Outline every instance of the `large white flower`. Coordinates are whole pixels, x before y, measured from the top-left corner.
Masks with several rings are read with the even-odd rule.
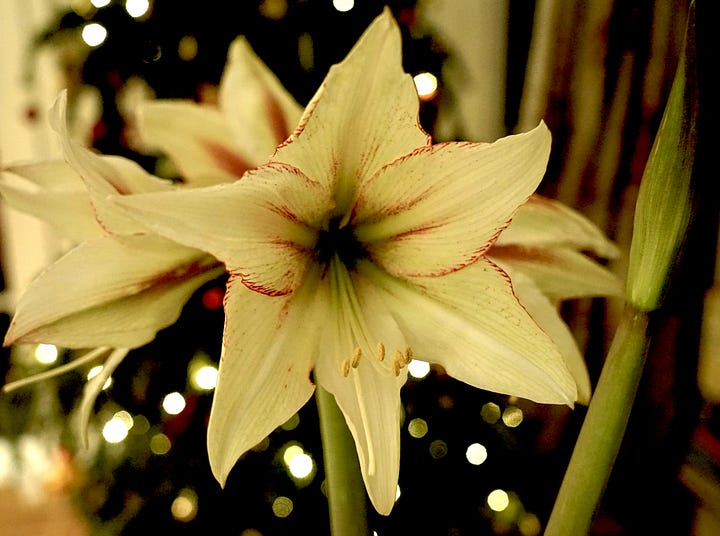
[[[22,296],[5,340],[6,344],[36,342],[53,343],[72,348],[103,346],[134,348],[150,341],[158,330],[175,322],[189,296],[201,285],[225,271],[221,264],[203,251],[181,245],[149,231],[105,200],[107,196],[175,189],[169,182],[146,173],[136,162],[120,157],[97,155],[70,139],[65,120],[65,99],[62,95],[52,113],[53,125],[62,140],[64,160],[9,166],[1,174],[0,193],[11,206],[44,220],[78,245],[41,274]],[[178,100],[155,100],[142,103],[138,111],[138,131],[147,148],[160,150],[170,157],[182,175],[182,188],[236,180],[249,168],[266,161],[278,144],[287,138],[303,111],[241,36],[232,43],[220,85],[219,107]]]
[[[240,36],[231,44],[226,65],[220,83],[217,107],[185,100],[162,99],[141,103],[136,117],[140,138],[146,149],[154,149],[169,157],[177,169],[185,185],[200,186],[236,181],[249,169],[266,162],[276,146],[285,141],[297,124],[303,109],[285,89],[277,78],[254,52],[244,37]]]
[[[485,255],[523,202],[533,193],[544,173],[550,149],[550,134],[543,123],[529,133],[504,138],[492,144],[448,143],[434,145],[418,124],[418,98],[412,79],[402,71],[400,33],[388,9],[372,24],[343,62],[333,67],[308,107],[294,135],[278,149],[270,162],[246,173],[241,181],[206,188],[113,199],[159,233],[188,246],[202,248],[223,261],[231,275],[225,302],[226,322],[219,378],[210,419],[208,445],[211,464],[216,477],[223,483],[238,458],[296,412],[311,397],[315,387],[311,377],[334,395],[355,439],[365,483],[376,510],[387,515],[394,503],[399,467],[400,388],[406,380],[406,365],[413,356],[442,365],[450,375],[474,386],[543,402],[573,405],[577,395],[576,384],[554,342],[540,329],[514,295],[509,276]]]
[[[200,249],[185,246],[153,233],[129,218],[105,198],[154,191],[170,190],[178,187],[145,172],[136,162],[120,157],[98,155],[70,139],[65,117],[65,96],[59,98],[52,113],[53,126],[61,138],[64,160],[10,166],[2,170],[0,193],[11,206],[42,219],[78,245],[43,271],[21,296],[4,343],[52,343],[71,348],[96,348],[75,361],[74,366],[109,353],[102,372],[86,385],[80,423],[83,428],[96,395],[130,349],[152,341],[157,331],[174,323],[189,297],[203,284],[225,272],[223,264]],[[182,176],[181,188],[237,180],[247,168],[262,163],[289,134],[303,111],[241,36],[231,45],[220,85],[219,107],[184,101],[157,100],[143,103],[138,112],[138,130],[148,149],[161,150],[171,157]]]

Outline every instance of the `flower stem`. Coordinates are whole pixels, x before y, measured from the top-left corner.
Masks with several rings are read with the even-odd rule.
[[[331,532],[332,536],[368,536],[370,533],[367,522],[367,505],[365,491],[354,442],[343,415],[336,403],[334,396],[317,385],[316,393],[326,477],[326,487],[329,504]]]
[[[648,342],[648,314],[628,306],[624,312],[614,338],[572,455],[544,536],[576,536],[588,534],[592,520],[603,493],[623,438],[644,366]]]

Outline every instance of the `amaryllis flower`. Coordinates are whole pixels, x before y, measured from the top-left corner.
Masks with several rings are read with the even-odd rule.
[[[550,134],[543,123],[531,131],[491,143],[433,143],[418,123],[418,97],[411,77],[402,71],[400,31],[387,8],[372,24],[343,62],[333,67],[306,110],[294,135],[276,151],[270,162],[246,173],[240,181],[198,189],[112,198],[157,232],[192,247],[202,248],[223,261],[231,275],[225,300],[226,321],[219,375],[209,424],[208,443],[211,466],[217,478],[224,483],[237,459],[295,413],[312,396],[316,382],[334,395],[356,442],[362,473],[372,502],[380,513],[389,514],[394,502],[399,469],[401,404],[400,389],[407,379],[407,364],[414,357],[442,365],[451,376],[478,387],[546,403],[573,405],[577,387],[556,345],[518,302],[507,274],[486,256],[519,207],[534,192],[544,173],[550,149]]]
[[[137,163],[121,157],[101,156],[82,147],[69,138],[65,117],[65,96],[61,96],[52,113],[53,124],[61,139],[65,159],[6,167],[0,180],[0,193],[11,206],[44,220],[77,245],[47,269],[27,288],[18,303],[4,345],[23,343],[52,343],[71,348],[97,348],[76,359],[74,366],[108,354],[102,373],[86,384],[80,422],[83,428],[96,395],[130,349],[152,341],[157,331],[174,323],[189,297],[203,284],[225,272],[223,265],[206,252],[176,243],[149,231],[107,202],[105,197],[171,189],[177,187],[144,171]],[[264,161],[289,134],[302,110],[241,36],[231,46],[220,86],[220,108],[183,101],[152,101],[141,104],[137,127],[142,138],[171,157],[182,176],[181,188],[236,180],[249,167]]]
[[[7,168],[0,184],[0,191],[11,204],[57,225],[65,235],[80,242],[40,274],[21,296],[5,339],[5,345],[20,343],[51,343],[70,348],[112,347],[117,348],[133,348],[151,341],[158,330],[168,326],[176,320],[189,296],[201,285],[224,272],[222,264],[202,250],[185,246],[151,232],[104,199],[108,196],[174,189],[170,182],[150,175],[134,162],[123,158],[97,155],[70,139],[65,126],[65,95],[59,98],[53,111],[54,124],[60,135],[66,160]],[[61,203],[71,201],[63,211]]]
[[[180,245],[149,231],[104,200],[107,196],[173,189],[173,185],[145,172],[136,162],[119,157],[97,155],[70,139],[65,122],[65,97],[61,97],[53,112],[54,126],[61,138],[65,160],[11,166],[3,170],[0,193],[11,206],[45,220],[66,237],[79,244],[37,278],[21,298],[5,344],[32,342],[54,343],[71,348],[101,346],[133,348],[149,342],[160,328],[173,324],[190,295],[203,283],[223,273],[222,265],[205,252]],[[266,160],[280,142],[287,138],[303,111],[241,36],[232,43],[219,88],[219,107],[178,100],[151,100],[140,105],[137,128],[143,141],[168,155],[182,175],[182,187],[220,183],[239,178],[245,170]]]
[[[249,169],[265,162],[279,144],[286,140],[297,124],[303,109],[285,89],[276,77],[252,50],[245,38],[240,36],[231,44],[226,65],[220,82],[217,106],[185,100],[158,99],[146,101],[139,106],[136,119],[139,137],[146,149],[154,149],[169,157],[185,185],[202,186],[237,180]]]

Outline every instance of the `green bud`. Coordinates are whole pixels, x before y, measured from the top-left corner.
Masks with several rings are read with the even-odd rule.
[[[698,97],[695,58],[694,19],[694,6],[690,8],[685,47],[679,63],[663,117],[642,177],[636,206],[633,235],[630,249],[627,288],[627,302],[642,311],[651,311],[659,307],[673,269],[677,263],[690,219],[693,207],[691,180],[697,134]]]

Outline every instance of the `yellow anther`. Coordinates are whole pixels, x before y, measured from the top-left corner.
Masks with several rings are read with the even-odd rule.
[[[401,369],[407,364],[405,360],[406,356],[397,349],[394,354],[392,365],[392,371],[395,376],[399,375]]]
[[[405,363],[406,365],[410,363],[412,361],[413,357],[413,352],[409,345],[406,345],[405,350]]]
[[[350,363],[352,367],[353,368],[357,368],[358,365],[362,354],[362,351],[360,347],[356,347],[353,353],[352,358]]]
[[[382,362],[384,360],[385,356],[385,348],[382,342],[378,342],[377,345],[376,352],[376,356],[378,360],[378,361]]]
[[[350,361],[349,359],[345,359],[341,362],[340,367],[340,371],[343,377],[348,377],[350,370],[350,365],[351,367]]]

